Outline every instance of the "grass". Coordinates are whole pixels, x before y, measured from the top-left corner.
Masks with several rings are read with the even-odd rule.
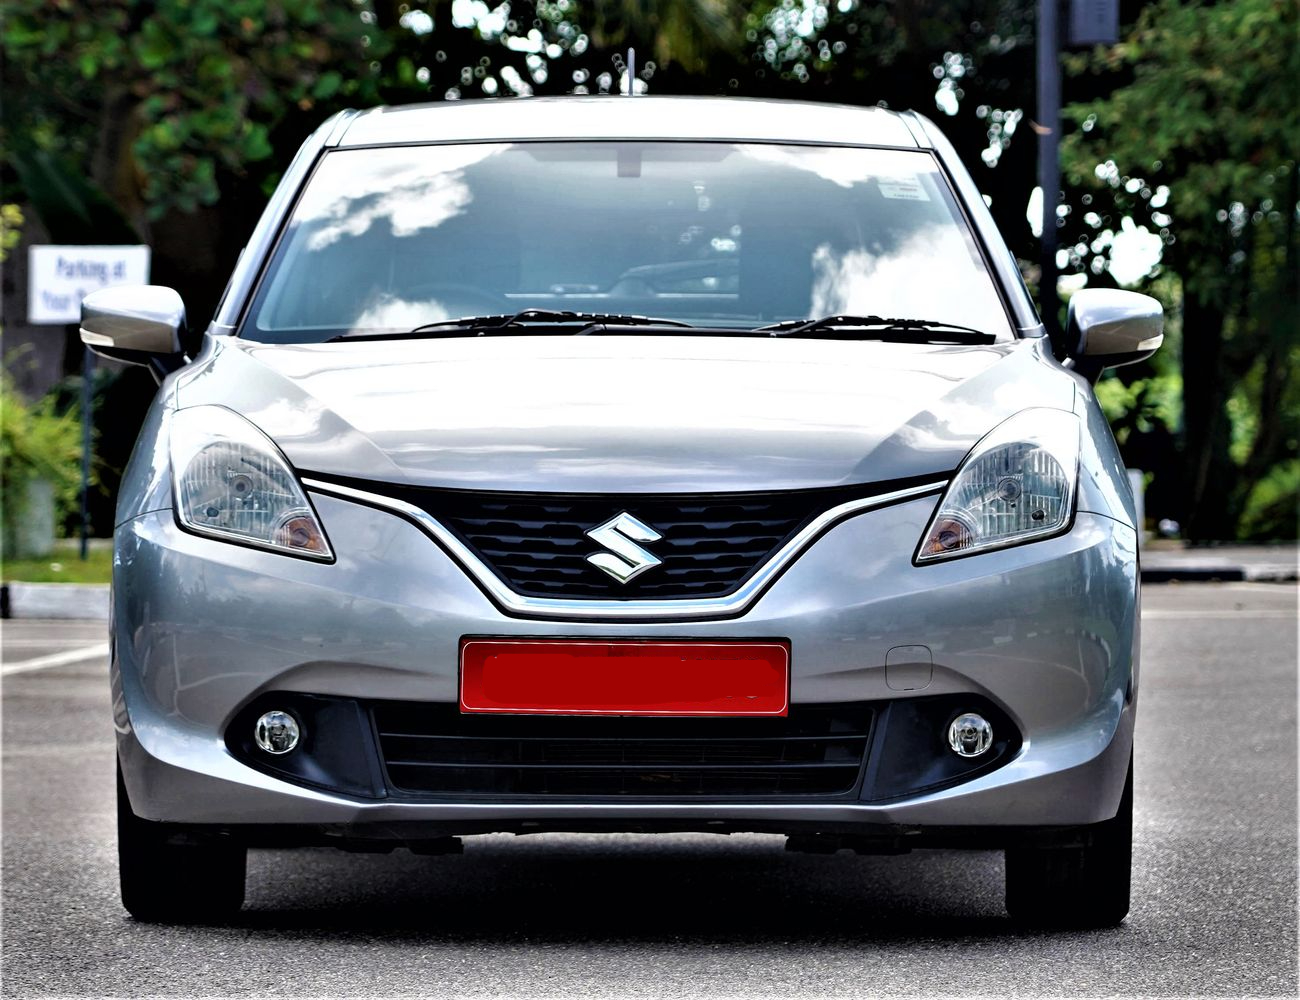
[[[39,559],[4,560],[0,565],[0,578],[5,582],[28,582],[109,583],[111,579],[112,557],[111,543],[93,539],[89,548],[87,561],[80,560],[78,540],[58,540],[50,556]]]

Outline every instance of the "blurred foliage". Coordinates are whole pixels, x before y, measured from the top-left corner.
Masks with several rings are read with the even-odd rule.
[[[0,204],[0,264],[6,260],[10,251],[17,246],[21,238],[21,231],[24,219],[20,206],[16,204]]]
[[[1104,379],[1096,385],[1096,394],[1120,445],[1126,445],[1134,434],[1146,434],[1159,427],[1170,428],[1177,426],[1182,404],[1181,379],[1175,374],[1156,374],[1126,383],[1116,376]]]
[[[307,106],[321,93],[369,101],[377,95],[362,58],[363,27],[352,4],[321,0],[268,3],[263,0],[7,0],[2,39],[6,61],[6,89],[27,99],[7,102],[5,147],[78,158],[95,184],[121,201],[140,202],[155,219],[172,207],[187,211],[218,201],[220,169],[241,173],[271,157],[270,131],[292,107]],[[340,67],[360,65],[362,72],[340,73]]]
[[[1277,495],[1296,479],[1270,473],[1300,450],[1300,246],[1298,165],[1300,161],[1300,6],[1292,0],[1239,0],[1215,5],[1164,0],[1144,10],[1134,30],[1122,44],[1074,59],[1074,71],[1123,81],[1102,99],[1066,109],[1078,129],[1064,141],[1062,154],[1069,181],[1084,193],[1069,212],[1075,238],[1065,240],[1070,267],[1105,279],[1122,219],[1131,233],[1149,233],[1163,245],[1162,269],[1179,277],[1184,334],[1178,354],[1185,403],[1178,426],[1184,460],[1184,528],[1193,540],[1233,536],[1238,529],[1255,534],[1263,508],[1300,504],[1300,494]],[[1140,410],[1147,403],[1139,387],[1128,401]]]
[[[79,509],[80,469],[82,436],[81,422],[75,410],[61,410],[51,396],[34,404],[27,403],[15,389],[8,375],[0,372],[0,514],[3,520],[3,537],[7,540],[14,538],[14,527],[25,512],[28,485],[37,478],[49,481],[54,489],[56,523],[62,522]]]
[[[8,101],[0,135],[5,164],[0,197],[31,204],[56,242],[148,241],[153,248],[153,281],[178,287],[196,318],[209,314],[266,198],[304,137],[333,111],[382,103],[576,93],[736,94],[913,108],[936,118],[974,175],[1004,236],[1033,284],[1037,249],[1024,210],[1036,180],[1033,130],[1035,3],[1023,0],[158,0],[8,0],[0,34]],[[1288,479],[1270,472],[1294,454],[1300,433],[1296,308],[1297,10],[1296,0],[1238,0],[1211,4],[1166,0],[1147,7],[1124,0],[1121,18],[1132,27],[1122,44],[1067,58],[1068,119],[1059,264],[1095,285],[1117,284],[1116,247],[1141,238],[1164,251],[1161,265],[1141,285],[1172,309],[1167,347],[1148,362],[1108,375],[1098,389],[1129,463],[1154,472],[1147,510],[1178,519],[1198,538],[1253,531]],[[628,81],[627,47],[637,49],[635,80]],[[123,423],[141,407],[118,405],[114,416]]]
[[[1263,479],[1256,483],[1250,492],[1242,515],[1239,536],[1245,540],[1262,541],[1277,539],[1294,539],[1300,536],[1300,505],[1296,502],[1300,494],[1300,458],[1292,458],[1274,466]]]
[[[707,75],[719,59],[742,52],[744,47],[744,24],[750,8],[739,0],[611,0],[603,3],[589,3],[580,9],[581,19],[590,22],[593,47],[596,51],[612,52],[632,47],[641,53],[641,58],[667,65],[675,63],[690,73]]]

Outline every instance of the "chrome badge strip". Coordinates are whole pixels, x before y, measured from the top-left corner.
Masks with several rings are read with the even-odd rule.
[[[510,614],[530,618],[602,620],[671,620],[731,617],[743,613],[762,591],[822,532],[840,520],[872,509],[941,492],[948,481],[937,481],[914,487],[849,501],[824,511],[793,536],[735,591],[723,597],[692,599],[652,600],[563,599],[527,597],[515,593],[473,552],[425,510],[403,501],[350,487],[312,479],[302,479],[303,487],[315,493],[354,501],[392,512],[417,525],[444,548],[469,574],[497,605]]]

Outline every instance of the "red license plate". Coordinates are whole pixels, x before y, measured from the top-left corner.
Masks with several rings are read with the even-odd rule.
[[[466,639],[461,642],[460,708],[462,712],[561,715],[682,716],[785,716],[788,712],[790,647],[784,641],[746,642],[603,640]]]

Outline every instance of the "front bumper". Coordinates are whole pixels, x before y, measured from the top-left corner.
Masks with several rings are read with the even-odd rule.
[[[796,832],[999,830],[1079,825],[1108,820],[1118,807],[1131,749],[1136,690],[1137,591],[1135,538],[1132,529],[1104,516],[1080,512],[1068,535],[994,553],[916,568],[909,559],[936,501],[922,499],[854,516],[827,531],[740,617],[722,621],[594,623],[524,620],[503,615],[425,533],[390,514],[340,499],[312,496],[339,559],[325,566],[181,533],[167,509],[145,514],[119,526],[115,572],[113,692],[123,774],[134,812],[146,819],[228,827],[309,827],[396,839],[497,830],[582,829],[738,829]],[[1018,749],[1005,764],[949,787],[888,801],[736,797],[615,801],[580,796],[535,798],[365,797],[296,784],[247,765],[231,752],[225,736],[233,718],[259,696],[274,691],[369,701],[456,703],[458,641],[465,635],[676,638],[785,638],[792,648],[791,703],[796,706],[970,695],[996,705],[1018,730]],[[891,648],[928,646],[934,665],[928,685],[904,690],[885,668]]]

